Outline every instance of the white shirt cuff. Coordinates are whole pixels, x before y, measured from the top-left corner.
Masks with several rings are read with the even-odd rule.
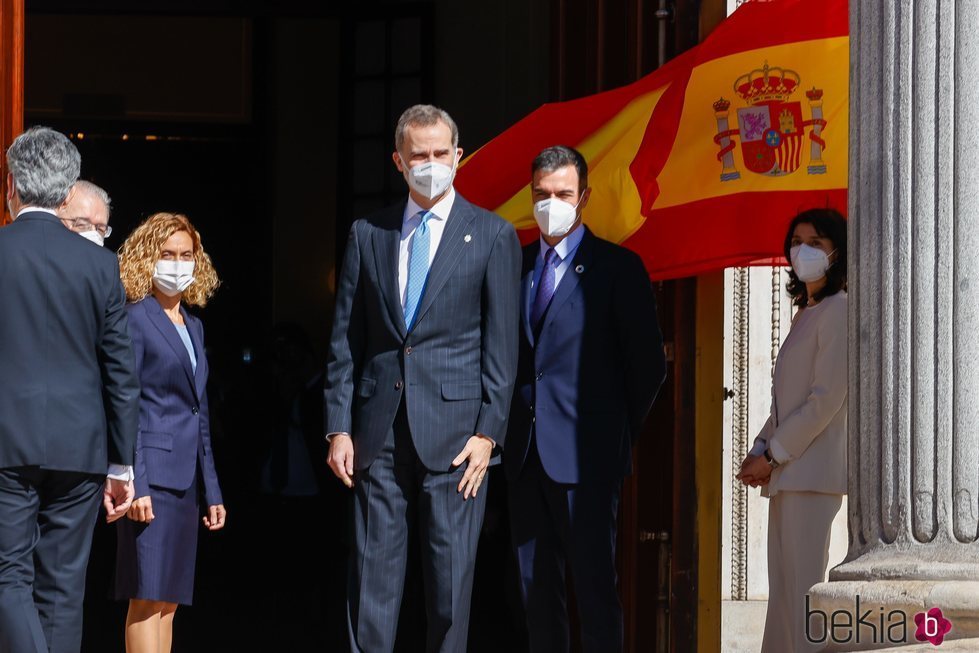
[[[777,441],[773,439],[769,444],[769,448],[772,456],[778,464],[783,464],[789,461],[791,457],[784,447]]]
[[[346,432],[332,432],[334,433],[330,433],[325,436],[326,441],[329,443],[334,436],[339,435],[345,435],[349,437],[350,437],[350,434]]]
[[[134,479],[133,466],[110,463],[108,467],[107,478],[113,480],[128,482]]]

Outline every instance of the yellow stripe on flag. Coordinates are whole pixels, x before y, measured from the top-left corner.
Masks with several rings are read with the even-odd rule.
[[[641,214],[641,201],[628,168],[639,150],[649,119],[666,86],[636,98],[611,120],[581,143],[570,144],[580,151],[589,163],[589,183],[592,188],[592,194],[585,212],[585,223],[600,237],[617,242],[622,242],[639,228],[645,219]],[[535,227],[531,187],[529,183],[495,211],[520,229]]]
[[[713,60],[695,68],[688,83],[683,110],[674,146],[666,165],[658,177],[661,192],[653,207],[659,209],[705,199],[747,192],[774,191],[802,191],[846,188],[848,178],[848,36],[793,43],[749,51]],[[721,98],[730,101],[728,116],[729,128],[738,129],[738,109],[746,109],[750,105],[734,91],[734,83],[740,77],[767,65],[772,69],[786,69],[799,75],[799,85],[786,101],[800,103],[804,121],[812,118],[813,107],[805,92],[814,88],[822,90],[822,117],[828,122],[820,134],[827,144],[822,156],[826,172],[812,175],[808,170],[811,153],[810,126],[805,127],[798,169],[781,176],[768,176],[747,170],[743,155],[742,135],[734,136],[733,163],[741,177],[726,181],[721,180],[722,164],[716,159],[721,147],[713,141],[718,128],[713,104]]]

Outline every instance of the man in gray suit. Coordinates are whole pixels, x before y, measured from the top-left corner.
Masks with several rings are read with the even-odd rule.
[[[516,370],[518,345],[520,249],[514,228],[500,217],[467,202],[451,185],[461,155],[456,124],[446,112],[426,104],[408,108],[397,123],[393,162],[410,187],[407,200],[353,223],[339,280],[325,387],[325,415],[330,467],[347,486],[355,489],[355,548],[352,554],[348,594],[348,627],[352,651],[378,653],[393,651],[407,559],[409,533],[419,528],[427,613],[427,651],[459,652],[466,649],[474,561],[485,508],[485,475],[495,446],[502,447]]]

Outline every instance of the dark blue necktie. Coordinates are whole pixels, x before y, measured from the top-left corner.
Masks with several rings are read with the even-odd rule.
[[[531,325],[533,329],[537,330],[555,291],[555,274],[556,268],[560,263],[560,259],[553,248],[549,248],[545,254],[543,267],[537,291],[531,312]]]

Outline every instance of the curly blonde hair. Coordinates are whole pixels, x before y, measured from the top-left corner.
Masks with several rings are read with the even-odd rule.
[[[194,261],[194,282],[183,292],[182,299],[186,304],[203,307],[218,288],[220,281],[209,257],[203,248],[200,235],[185,215],[162,212],[150,216],[133,231],[123,244],[118,252],[121,277],[128,301],[137,302],[150,295],[153,286],[152,279],[156,263],[160,260],[162,246],[175,233],[181,231],[187,232],[193,241]]]

